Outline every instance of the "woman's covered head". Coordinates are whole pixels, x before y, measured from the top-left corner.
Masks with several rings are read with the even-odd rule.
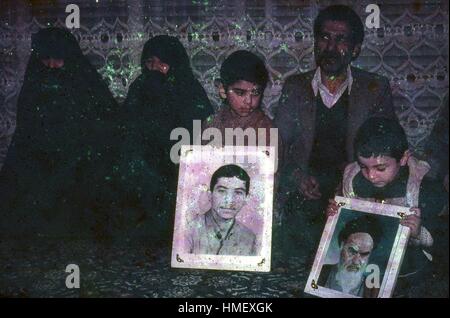
[[[53,69],[73,64],[73,62],[82,57],[82,52],[76,39],[69,31],[59,28],[52,27],[43,29],[32,35],[32,50],[34,58],[38,59],[43,64],[47,67]]]
[[[148,71],[158,71],[166,75],[172,75],[176,77],[190,75],[192,72],[188,55],[183,45],[176,37],[165,35],[158,35],[147,41],[144,46],[141,58],[141,67],[143,72]]]

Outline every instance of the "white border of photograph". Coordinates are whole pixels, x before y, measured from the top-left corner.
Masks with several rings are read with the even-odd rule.
[[[328,218],[325,226],[308,280],[304,292],[324,298],[361,298],[356,296],[348,294],[317,285],[318,280],[339,218],[342,208],[371,214],[388,216],[400,219],[406,215],[412,214],[409,207],[405,207],[367,201],[336,196],[335,199],[339,206],[338,213]],[[390,298],[395,287],[396,282],[406,249],[410,231],[408,227],[399,224],[397,232],[380,288],[377,298]]]
[[[208,146],[182,146],[181,151],[174,229],[171,264],[172,268],[186,268],[243,271],[269,272],[271,264],[271,250],[273,203],[274,179],[276,160],[275,147],[239,146],[227,146],[220,148]],[[264,190],[258,195],[262,197],[260,204],[259,215],[262,219],[262,226],[259,236],[259,254],[255,256],[189,254],[184,249],[185,243],[183,233],[187,226],[189,207],[192,203],[192,189],[184,185],[192,184],[192,173],[187,173],[190,165],[197,163],[212,171],[226,164],[237,164],[246,170],[247,165],[256,165],[259,171],[258,178],[260,182],[258,188]],[[250,197],[255,186],[250,182]],[[249,173],[252,181],[253,176]]]

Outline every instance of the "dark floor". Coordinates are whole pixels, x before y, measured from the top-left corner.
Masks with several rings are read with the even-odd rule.
[[[170,268],[170,248],[164,248],[158,243],[151,245],[146,241],[139,243],[136,239],[132,242],[124,240],[113,242],[95,242],[91,240],[53,239],[38,238],[31,241],[23,239],[5,240],[0,241],[0,297],[46,298],[51,297],[132,297],[147,298],[190,297],[247,297],[252,298],[309,297],[303,292],[310,268],[303,256],[289,256],[281,263],[278,253],[273,253],[272,271],[268,273],[175,269]],[[426,297],[448,297],[448,278],[444,280],[437,277],[426,283],[430,286]],[[68,289],[65,284],[66,278],[69,274],[64,271],[69,264],[77,264],[80,270],[80,289]]]
[[[175,269],[170,268],[170,249],[155,248],[143,243],[139,244],[123,242],[116,244],[94,243],[86,241],[62,240],[50,240],[40,239],[32,243],[23,241],[2,241],[0,253],[0,296],[5,297],[253,297],[302,297],[307,274],[300,259],[294,257],[285,263],[286,268],[279,266],[270,273],[264,273]],[[65,271],[67,264],[77,264],[80,269],[80,289],[68,289],[65,285],[66,277],[70,274]]]

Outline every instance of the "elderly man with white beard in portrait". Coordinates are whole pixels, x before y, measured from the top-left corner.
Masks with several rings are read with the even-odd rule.
[[[379,290],[378,288],[368,288],[365,283],[367,275],[366,270],[371,254],[376,247],[381,237],[381,229],[376,219],[370,216],[363,216],[348,222],[341,231],[338,236],[338,240],[340,248],[340,258],[338,264],[323,265],[319,280],[319,285],[321,286],[348,294],[361,297],[376,297]]]

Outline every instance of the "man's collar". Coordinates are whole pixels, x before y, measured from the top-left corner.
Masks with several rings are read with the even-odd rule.
[[[320,84],[321,84],[325,87],[323,83],[322,84],[321,71],[320,66],[318,66],[316,70],[311,84],[312,84],[313,91],[315,96],[317,96],[319,89]],[[350,65],[348,65],[347,70],[347,74],[346,79],[343,84],[344,86],[347,81],[348,89],[348,95],[349,93],[350,95],[353,82],[353,78]]]
[[[351,70],[351,66],[349,65],[348,65],[347,69],[347,73],[348,89],[348,94],[352,93],[351,92],[351,90],[353,82],[353,78]]]
[[[320,67],[317,67],[313,78],[311,83],[313,90],[315,96],[317,96],[319,88],[319,84],[321,81],[321,74]]]

